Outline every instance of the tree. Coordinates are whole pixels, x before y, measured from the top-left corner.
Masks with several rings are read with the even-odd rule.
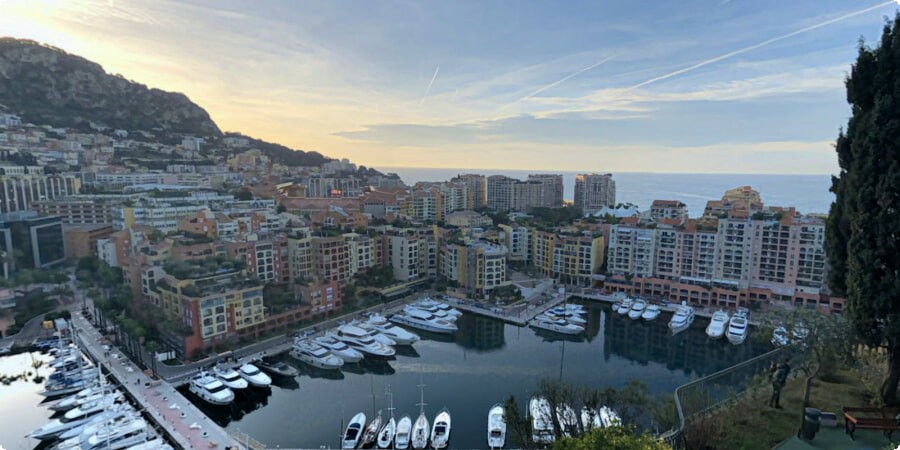
[[[841,170],[839,176],[833,178],[831,191],[836,195],[827,221],[826,249],[830,265],[829,286],[835,294],[846,296],[848,318],[868,346],[886,348],[888,369],[881,391],[882,400],[889,405],[898,405],[897,389],[900,378],[900,241],[897,235],[900,223],[900,129],[897,125],[900,113],[900,14],[892,22],[885,25],[880,45],[873,49],[860,42],[857,59],[846,82],[848,100],[852,113],[845,130],[839,133],[835,146]]]
[[[253,200],[253,195],[250,190],[246,188],[243,188],[234,193],[236,199],[240,201],[248,201]]]
[[[583,435],[579,437],[565,438],[555,443],[551,449],[556,450],[593,450],[598,449],[621,450],[667,450],[672,448],[659,439],[647,434],[636,434],[634,430],[629,427],[619,427],[597,428],[588,431]]]

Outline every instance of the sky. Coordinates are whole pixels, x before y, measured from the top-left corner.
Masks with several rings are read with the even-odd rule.
[[[535,1],[341,1],[262,0],[258,1],[0,0],[0,35],[38,40],[99,63],[109,72],[161,89],[183,92],[208,111],[221,128],[370,166],[480,168],[529,170],[824,174],[838,171],[832,143],[850,114],[843,86],[861,39],[877,44],[886,18],[893,17],[899,6],[892,1],[831,0]]]

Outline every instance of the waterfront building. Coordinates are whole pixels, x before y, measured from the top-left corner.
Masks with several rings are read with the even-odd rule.
[[[608,173],[604,174],[582,174],[576,175],[575,181],[574,202],[574,206],[581,209],[586,214],[593,214],[598,212],[604,208],[614,208],[616,205],[616,185],[612,175]]]
[[[590,285],[594,277],[599,271],[604,259],[604,238],[598,235],[562,233],[532,229],[530,231],[532,245],[531,254],[531,264],[544,275],[555,279],[566,284]]]
[[[313,238],[309,233],[301,230],[294,230],[288,237],[288,249],[290,273],[290,279],[291,283],[297,283],[306,280],[311,280],[315,276],[316,266],[314,261]]]
[[[62,222],[59,217],[52,216],[40,217],[33,211],[20,211],[11,213],[0,214],[0,253],[3,257],[4,265],[4,276],[8,276],[18,270],[23,269],[42,269],[54,266],[64,261],[65,257]]]
[[[466,244],[460,243],[448,243],[441,248],[441,275],[445,278],[456,282],[465,290],[467,294],[479,298],[489,298],[491,290],[502,285],[506,284],[506,263],[507,249],[500,245],[496,245],[483,241],[477,241]]]
[[[397,235],[387,236],[389,261],[393,271],[394,279],[401,282],[405,282],[412,281],[427,275],[427,269],[423,270],[420,258],[425,255],[420,255],[420,251],[424,241],[417,236],[405,233]],[[427,245],[424,250],[428,252]]]

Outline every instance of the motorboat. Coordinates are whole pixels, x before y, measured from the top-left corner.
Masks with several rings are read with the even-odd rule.
[[[327,349],[333,354],[341,358],[346,363],[354,363],[360,361],[364,355],[359,351],[350,347],[344,342],[336,338],[333,334],[329,332],[322,336],[314,338],[314,341]]]
[[[95,367],[86,367],[84,368],[75,368],[68,370],[57,371],[49,375],[47,379],[53,381],[77,377],[79,376],[83,378],[88,377],[95,377],[99,374],[99,369]]]
[[[140,414],[129,406],[122,404],[123,408],[113,409],[93,417],[83,425],[78,427],[73,428],[59,435],[59,439],[63,441],[83,435],[91,435],[98,431],[102,427],[118,424],[123,424],[140,418]]]
[[[433,449],[442,449],[447,447],[449,442],[451,429],[451,417],[447,408],[443,408],[434,419],[431,435],[431,441]]]
[[[118,400],[122,398],[122,393],[115,389],[102,392],[98,392],[88,397],[84,397],[74,402],[68,403],[66,408],[60,409],[56,409],[57,412],[68,412],[91,404],[95,402],[102,401],[110,396]]]
[[[107,410],[99,409],[94,412],[87,414],[76,419],[68,419],[64,416],[46,423],[26,436],[27,437],[40,440],[50,440],[58,438],[60,435],[72,429],[83,426],[92,420],[97,417],[105,418],[111,416],[115,411],[119,411],[122,406],[113,406]]]
[[[419,450],[427,448],[429,440],[429,435],[430,431],[429,422],[423,410],[413,425],[412,432],[412,438],[411,440],[413,449]]]
[[[570,323],[562,318],[540,314],[531,321],[530,325],[535,328],[551,331],[562,334],[575,335],[584,332],[584,327],[579,325]]]
[[[633,305],[633,300],[627,297],[620,303],[616,312],[620,315],[627,315]]]
[[[729,325],[730,317],[726,311],[720,309],[713,314],[709,323],[706,329],[707,336],[712,339],[718,339],[724,336]]]
[[[351,419],[346,428],[343,435],[341,449],[355,449],[359,443],[361,436],[363,427],[366,421],[366,417],[364,412],[358,413]]]
[[[391,448],[394,440],[394,436],[396,431],[396,422],[392,416],[378,434],[377,441],[377,447],[381,449],[386,449]]]
[[[232,402],[235,396],[233,391],[227,387],[218,379],[207,372],[203,371],[192,377],[189,383],[189,391],[208,403],[216,405],[226,405]]]
[[[801,341],[807,337],[809,333],[809,331],[803,324],[797,323],[791,327],[790,334],[786,327],[782,325],[776,327],[773,331],[773,335],[771,341],[772,345],[779,347],[795,344]]]
[[[687,305],[686,302],[682,302],[682,304],[677,308],[668,325],[673,334],[677,334],[688,329],[693,322],[695,316],[693,308]]]
[[[499,449],[504,447],[505,443],[507,425],[505,419],[505,411],[503,405],[497,403],[489,410],[488,419],[488,430],[487,437],[488,447],[491,449]]]
[[[259,388],[265,388],[270,387],[272,380],[269,376],[261,371],[254,365],[250,363],[243,363],[238,370],[239,373],[251,386]]]
[[[397,423],[394,447],[399,450],[404,450],[409,449],[412,425],[412,421],[409,415],[404,415]]]
[[[161,438],[155,438],[145,442],[128,448],[128,450],[173,450],[173,448]]]
[[[580,315],[585,315],[589,312],[586,307],[580,304],[574,303],[565,303],[565,307],[568,311],[576,313]]]
[[[66,412],[63,416],[66,420],[77,420],[81,418],[88,417],[105,410],[115,405],[117,401],[121,399],[122,394],[118,392],[86,402],[79,406]]]
[[[411,345],[420,340],[418,335],[398,326],[394,325],[383,316],[377,314],[370,316],[367,320],[367,324],[382,333],[389,337],[399,345]]]
[[[660,306],[653,304],[649,304],[646,308],[642,314],[641,313],[641,318],[646,321],[652,321],[656,319],[660,315],[661,311]]]
[[[587,320],[583,318],[580,314],[569,310],[564,307],[557,307],[549,309],[544,313],[547,315],[552,316],[556,316],[562,318],[571,323],[582,325],[586,324]]]
[[[155,436],[147,432],[149,428],[146,421],[138,416],[128,418],[128,420],[112,422],[108,421],[93,423],[85,428],[80,434],[69,438],[59,443],[53,450],[112,450],[127,449],[135,445],[142,443]]]
[[[211,371],[212,375],[219,379],[227,388],[234,390],[239,390],[248,388],[249,384],[238,372],[231,368],[217,365],[218,366],[213,367]]]
[[[91,399],[109,394],[118,390],[113,385],[105,385],[81,390],[74,394],[60,400],[56,403],[49,406],[49,409],[55,411],[67,411]]]
[[[532,440],[538,444],[548,444],[555,441],[554,427],[552,418],[550,405],[546,398],[542,397],[531,397],[529,404],[529,412],[532,423]]]
[[[387,346],[391,346],[398,345],[396,341],[387,335],[381,332],[366,322],[352,322],[351,325],[361,329],[367,333],[372,339]]]
[[[368,447],[374,444],[379,434],[382,425],[383,419],[380,411],[369,423],[365,428],[361,437],[360,446],[364,447]]]
[[[578,434],[578,418],[574,409],[570,406],[566,404],[559,404],[556,409],[557,419],[564,436],[569,437],[574,436]]]
[[[412,327],[418,329],[435,333],[443,333],[450,334],[458,331],[458,327],[453,320],[449,320],[445,317],[440,317],[430,312],[415,308],[404,308],[402,311],[392,316],[390,320],[395,323]]]
[[[342,359],[332,354],[329,350],[312,340],[303,338],[299,338],[295,340],[294,345],[290,353],[292,357],[312,366],[320,369],[333,370],[340,369],[344,363]]]
[[[285,377],[294,377],[299,375],[299,370],[296,368],[282,361],[269,362],[262,360],[257,363],[257,366],[262,370],[273,375]]]
[[[643,313],[647,306],[646,302],[642,299],[638,299],[638,300],[634,302],[631,308],[628,313],[628,317],[633,320],[641,319]]]
[[[376,341],[364,330],[358,327],[351,325],[343,325],[338,328],[335,336],[349,346],[371,356],[383,357],[387,357],[395,355],[395,350],[391,347]]]
[[[601,406],[598,410],[598,414],[601,420],[601,424],[605,427],[609,427],[621,425],[622,422],[620,416],[611,408],[607,406]]]
[[[739,308],[731,318],[728,325],[727,338],[730,343],[734,345],[742,344],[747,338],[749,331],[749,321],[747,311],[745,308]]]
[[[458,319],[459,316],[453,315],[442,309],[436,307],[432,307],[420,306],[416,304],[412,304],[404,306],[403,311],[405,312],[415,310],[426,312],[436,317],[447,321],[454,322]]]
[[[452,316],[457,318],[462,316],[462,312],[445,303],[438,302],[430,298],[425,298],[417,302],[413,303],[413,305],[422,309],[428,310],[435,309],[442,311],[444,311],[447,315]]]
[[[586,432],[592,429],[599,428],[603,427],[602,421],[599,414],[595,409],[584,406],[581,410],[581,421],[583,429]]]

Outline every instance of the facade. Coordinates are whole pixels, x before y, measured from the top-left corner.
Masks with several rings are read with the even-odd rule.
[[[574,205],[579,208],[586,214],[593,214],[598,212],[604,208],[614,208],[616,204],[616,186],[612,174],[582,174],[576,175],[575,184]]]
[[[519,180],[501,175],[494,175],[487,178],[487,208],[498,211],[521,211],[526,212],[537,207],[557,208],[563,206],[562,191],[563,184],[562,175],[542,174],[533,174],[525,181]]]
[[[402,234],[403,235],[388,236],[388,251],[390,264],[393,270],[395,280],[402,282],[407,282],[412,281],[427,275],[427,270],[421,270],[423,269],[420,259],[428,256],[420,254],[420,247],[422,247],[422,243],[419,237],[414,235]],[[426,246],[424,253],[429,252]]]
[[[342,284],[346,284],[352,276],[351,270],[351,260],[350,245],[343,236],[334,236],[330,237],[316,237],[312,239],[313,260],[315,278],[325,281],[333,281]]]
[[[530,230],[532,246],[531,255],[531,264],[544,275],[556,279],[565,284],[590,285],[594,275],[599,273],[604,260],[604,238],[600,236],[566,234],[546,231]]]
[[[77,198],[79,197],[65,197],[57,199],[40,201],[35,204],[36,210],[42,215],[50,215],[59,216],[64,224],[110,224],[113,222],[112,217],[112,209],[115,203],[111,201]]]
[[[66,259],[75,260],[91,256],[98,256],[98,241],[108,238],[113,232],[111,224],[91,224],[87,225],[63,225],[63,234],[65,253]]]
[[[0,175],[0,213],[22,211],[35,208],[38,202],[76,194],[80,191],[81,183],[80,178],[67,174],[59,175],[27,174],[25,175]]]
[[[542,187],[540,206],[554,208],[562,207],[564,203],[564,191],[563,176],[560,174],[529,174],[527,180],[541,183]]]
[[[241,260],[246,263],[248,275],[253,276],[265,283],[288,283],[291,278],[290,262],[287,236],[271,236],[262,238],[252,233],[243,237],[224,240],[229,257],[236,260]]]
[[[484,175],[474,174],[461,174],[450,181],[464,183],[467,189],[467,196],[465,209],[475,209],[487,207],[487,180]]]
[[[65,261],[65,252],[62,221],[57,217],[39,217],[34,211],[22,211],[13,213],[0,214],[0,249],[7,267],[6,274],[22,269],[41,269],[51,267]]]
[[[662,219],[674,219],[684,223],[688,218],[688,213],[686,205],[682,202],[677,200],[654,200],[651,205],[650,214],[651,220],[658,221]]]
[[[464,228],[479,227],[489,227],[493,225],[493,221],[491,218],[471,210],[451,212],[446,216],[445,221],[448,225]]]
[[[470,295],[480,298],[490,298],[490,291],[497,287],[506,284],[506,262],[507,251],[505,247],[479,241],[468,244],[447,244],[441,250],[441,274],[444,278],[457,282]]]
[[[526,227],[513,224],[502,224],[498,226],[500,228],[499,237],[500,243],[506,247],[508,251],[507,258],[511,261],[530,261],[531,251],[530,230]]]
[[[182,217],[194,214],[206,208],[206,206],[195,204],[163,204],[149,205],[141,206],[117,206],[112,208],[113,224],[114,229],[119,230],[130,228],[137,224],[154,228],[162,232],[167,233],[178,230],[179,223]]]

